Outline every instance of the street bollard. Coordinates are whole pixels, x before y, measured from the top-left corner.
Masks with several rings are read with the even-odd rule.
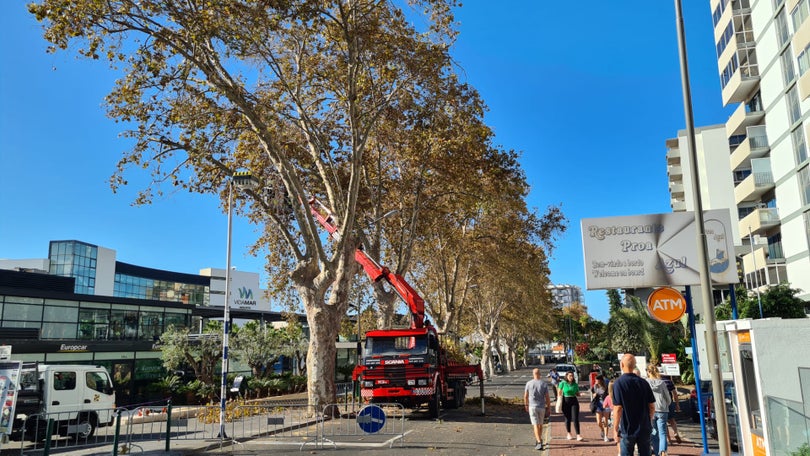
[[[167,403],[167,421],[166,430],[167,428],[166,434],[165,451],[168,452],[170,451],[170,444],[171,426],[172,404],[170,399]]]
[[[484,416],[485,414],[485,402],[484,389],[484,385],[483,381],[480,381],[480,388],[481,408],[481,415]]]

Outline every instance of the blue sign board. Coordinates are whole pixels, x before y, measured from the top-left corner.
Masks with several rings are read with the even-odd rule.
[[[369,433],[371,434],[379,432],[385,424],[386,418],[385,412],[379,406],[373,405],[368,405],[362,408],[356,418],[358,425],[365,433]]]

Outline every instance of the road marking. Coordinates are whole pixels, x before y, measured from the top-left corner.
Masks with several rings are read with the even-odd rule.
[[[367,448],[380,448],[386,446],[391,447],[396,440],[405,439],[403,438],[414,430],[407,430],[401,435],[394,436],[386,441],[374,443],[375,442],[334,442],[327,439],[323,443],[327,445],[331,444],[336,447],[345,447],[350,448],[354,447]],[[300,445],[302,442],[291,442],[254,440],[254,441],[249,442],[249,445],[257,444],[258,445]],[[361,435],[353,435],[331,436],[334,437],[368,437],[367,433]],[[303,449],[307,443],[317,443],[315,442],[306,442],[302,447]],[[244,444],[246,442],[240,442],[240,444]]]

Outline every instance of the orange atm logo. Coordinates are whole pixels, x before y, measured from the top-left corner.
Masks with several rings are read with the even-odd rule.
[[[654,289],[647,301],[647,308],[651,317],[660,322],[665,323],[673,323],[680,320],[686,310],[686,301],[682,294],[673,288],[665,287]]]

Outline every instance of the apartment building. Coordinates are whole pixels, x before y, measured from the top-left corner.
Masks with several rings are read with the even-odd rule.
[[[556,306],[562,308],[571,306],[574,302],[584,306],[584,296],[580,287],[575,285],[565,284],[551,284],[547,286],[547,288],[551,294],[552,299]]]
[[[736,212],[737,229],[743,248],[742,261],[746,284],[761,287],[785,281],[802,291],[800,298],[810,301],[810,163],[807,152],[807,140],[810,124],[810,4],[810,0],[710,0],[723,104],[729,106],[738,105],[725,124]],[[673,192],[673,209],[681,203]],[[713,179],[721,174],[707,167]]]

